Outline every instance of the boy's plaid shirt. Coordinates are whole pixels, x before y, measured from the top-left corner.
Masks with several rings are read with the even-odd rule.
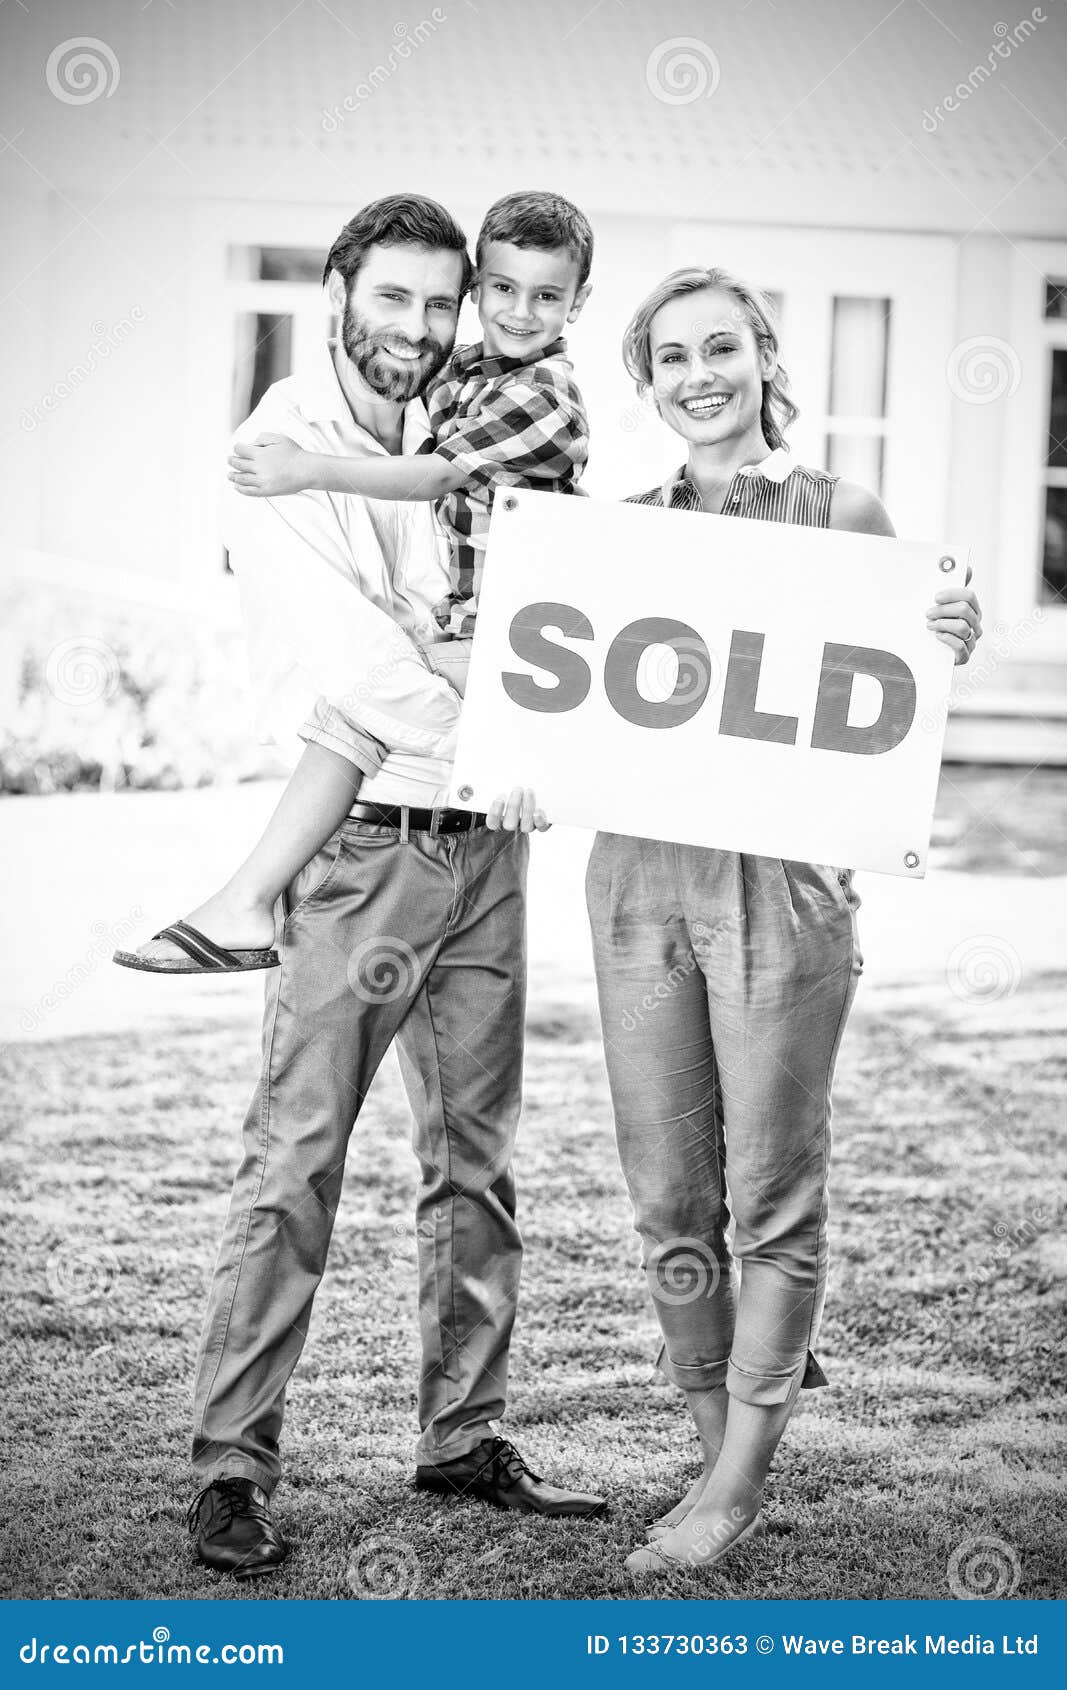
[[[473,630],[493,497],[498,487],[526,487],[564,493],[578,493],[577,480],[588,458],[588,422],[582,397],[573,379],[562,336],[529,360],[486,356],[481,343],[462,349],[452,356],[427,399],[433,440],[423,448],[446,458],[464,472],[467,484],[438,502],[438,512],[450,542],[451,596],[439,609],[438,620],[454,633],[470,634]]]

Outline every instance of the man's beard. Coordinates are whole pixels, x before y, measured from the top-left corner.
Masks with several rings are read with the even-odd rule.
[[[391,402],[404,402],[417,396],[446,361],[449,350],[430,338],[415,343],[395,330],[375,330],[357,315],[350,302],[346,302],[342,323],[342,343],[344,351],[367,386],[382,399]],[[402,366],[385,355],[388,342],[401,345],[407,350],[418,353],[418,359]]]

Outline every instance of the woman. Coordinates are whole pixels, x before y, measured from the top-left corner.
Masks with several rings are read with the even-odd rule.
[[[830,1089],[837,1050],[862,968],[849,870],[600,833],[592,850],[586,881],[601,1014],[620,1153],[663,1338],[659,1366],[684,1393],[703,1450],[703,1472],[626,1563],[633,1573],[661,1574],[673,1566],[706,1567],[761,1529],[760,1507],[767,1471],[801,1389],[826,1383],[814,1353],[825,1288]],[[688,445],[688,462],[675,478],[634,502],[889,536],[895,532],[878,497],[861,487],[789,461],[783,431],[795,417],[767,301],[722,269],[690,269],[669,275],[638,308],[624,339],[626,365],[663,419]],[[926,616],[932,632],[966,662],[980,633],[979,606],[971,589],[942,591]],[[627,1009],[654,993],[656,1014],[636,1019]],[[736,1292],[725,1231],[732,1210]]]

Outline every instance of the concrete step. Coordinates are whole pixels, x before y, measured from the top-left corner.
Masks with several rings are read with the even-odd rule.
[[[962,695],[950,701],[950,715],[962,716],[1033,717],[1052,720],[1067,720],[1067,686],[1061,691],[1046,691],[1040,692],[1025,690],[997,691],[987,688],[972,695]]]
[[[952,709],[946,727],[943,760],[950,763],[968,762],[1033,766],[1040,764],[1067,767],[1067,714],[1060,700],[1056,711],[1012,710],[1007,711],[980,707],[972,700],[967,709]]]

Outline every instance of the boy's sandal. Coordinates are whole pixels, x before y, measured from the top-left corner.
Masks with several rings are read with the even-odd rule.
[[[255,971],[279,966],[277,950],[229,950],[217,944],[186,922],[180,920],[151,937],[155,940],[168,940],[186,953],[185,958],[150,958],[136,952],[116,950],[112,961],[121,966],[142,971],[176,975],[205,974]]]

